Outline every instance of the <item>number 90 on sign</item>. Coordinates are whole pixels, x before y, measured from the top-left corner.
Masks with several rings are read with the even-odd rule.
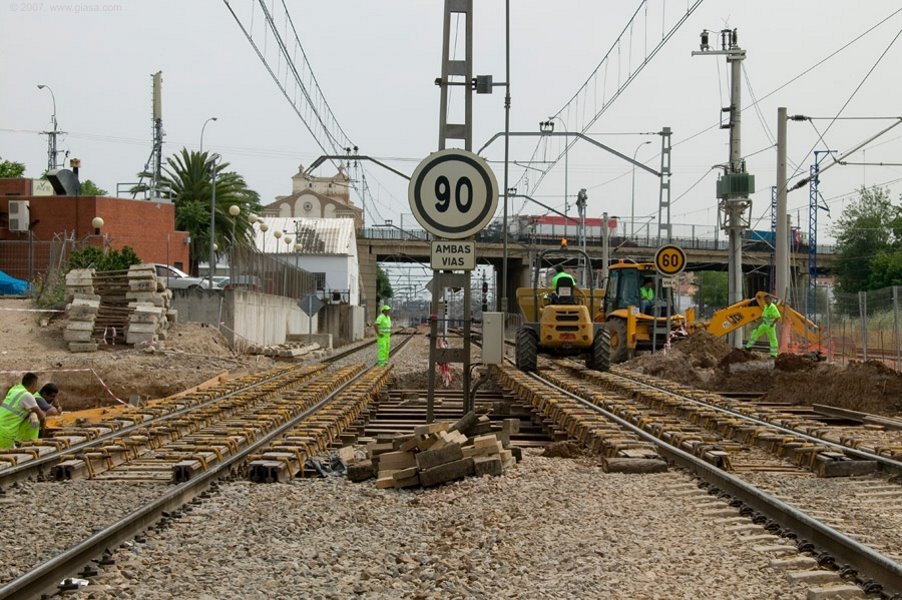
[[[492,171],[481,157],[470,152],[454,149],[433,153],[419,164],[411,178],[408,192],[410,208],[417,221],[427,230],[439,237],[457,239],[468,237],[483,229],[492,218],[497,207],[498,197],[497,183]]]
[[[667,276],[673,276],[682,272],[685,268],[687,262],[685,253],[679,246],[671,245],[666,245],[658,249],[655,255],[655,266],[658,272]]]

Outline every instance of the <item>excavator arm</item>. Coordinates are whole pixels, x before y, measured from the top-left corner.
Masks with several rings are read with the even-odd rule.
[[[706,322],[696,322],[691,327],[692,331],[704,330],[716,336],[724,336],[761,318],[765,305],[764,299],[767,293],[759,291],[755,296],[719,310],[714,313],[710,321]],[[816,345],[820,343],[820,336],[817,325],[787,305],[784,301],[777,299],[777,305],[783,321],[790,324],[793,333],[799,337],[805,339],[809,344]]]

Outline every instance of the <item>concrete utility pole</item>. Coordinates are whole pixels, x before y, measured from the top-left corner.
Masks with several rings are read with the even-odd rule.
[[[787,107],[778,107],[777,139],[776,214],[775,267],[776,271],[775,282],[775,294],[789,304],[790,299],[789,270],[789,256],[787,206]]]
[[[747,53],[739,47],[737,30],[720,30],[721,50],[712,50],[709,45],[709,31],[705,30],[701,35],[700,51],[693,51],[691,55],[723,55],[731,67],[731,93],[730,106],[722,110],[730,115],[729,124],[721,127],[730,129],[730,156],[723,175],[718,179],[717,186],[718,205],[722,226],[728,233],[728,264],[729,302],[733,304],[743,299],[742,242],[742,232],[750,226],[751,201],[749,197],[754,191],[754,176],[747,173],[741,150],[741,67]],[[742,347],[742,331],[738,330],[730,335],[733,347]]]

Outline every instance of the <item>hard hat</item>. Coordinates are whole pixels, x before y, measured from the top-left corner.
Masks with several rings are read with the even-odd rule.
[[[388,304],[382,306],[382,311],[387,311],[391,310],[391,308]]]

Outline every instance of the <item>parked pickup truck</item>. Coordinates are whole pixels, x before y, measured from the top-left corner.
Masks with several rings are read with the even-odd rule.
[[[171,266],[160,264],[154,264],[157,277],[165,279],[169,289],[209,289],[209,284],[207,279],[192,277],[180,270]]]

